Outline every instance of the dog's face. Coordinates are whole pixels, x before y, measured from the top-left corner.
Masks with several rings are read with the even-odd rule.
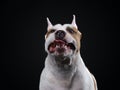
[[[48,54],[55,56],[64,56],[68,57],[72,56],[76,53],[79,52],[80,48],[80,44],[81,34],[78,30],[75,20],[75,16],[73,14],[73,20],[71,24],[67,24],[61,25],[62,24],[51,25],[53,24],[49,21],[48,17],[47,19],[48,25],[47,32],[45,36],[45,49]]]

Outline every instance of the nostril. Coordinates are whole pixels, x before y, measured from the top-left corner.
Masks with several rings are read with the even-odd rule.
[[[65,36],[65,32],[61,30],[57,31],[55,34],[55,38],[58,39],[63,39]]]

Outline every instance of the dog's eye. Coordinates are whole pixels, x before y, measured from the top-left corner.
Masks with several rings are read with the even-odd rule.
[[[67,31],[72,34],[76,32],[72,29],[73,28],[68,27],[67,26]]]
[[[52,29],[48,32],[52,33],[55,32],[55,29]]]

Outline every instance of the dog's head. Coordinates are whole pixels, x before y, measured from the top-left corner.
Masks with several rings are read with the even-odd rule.
[[[47,28],[47,32],[45,36],[45,49],[47,53],[53,56],[61,56],[68,57],[72,56],[78,52],[79,52],[80,48],[80,45],[81,33],[80,33],[76,24],[75,17],[75,15],[73,15],[73,19],[71,24],[66,24],[62,25],[60,24],[52,25],[52,24],[48,18],[47,19],[48,26]]]

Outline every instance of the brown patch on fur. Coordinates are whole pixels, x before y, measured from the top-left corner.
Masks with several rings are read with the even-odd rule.
[[[93,77],[94,86],[94,90],[97,90],[97,84],[95,79],[93,75],[91,73],[92,79]]]
[[[77,51],[77,52],[80,51],[80,47],[81,43],[80,42],[82,35],[81,31],[80,33],[79,30],[74,27],[71,28],[73,29],[75,33],[71,34],[74,39],[75,37],[75,39],[77,42],[77,48],[78,46]]]
[[[51,29],[49,30],[48,30],[45,36],[45,40],[49,35],[49,34],[53,32],[54,30],[55,29]]]

